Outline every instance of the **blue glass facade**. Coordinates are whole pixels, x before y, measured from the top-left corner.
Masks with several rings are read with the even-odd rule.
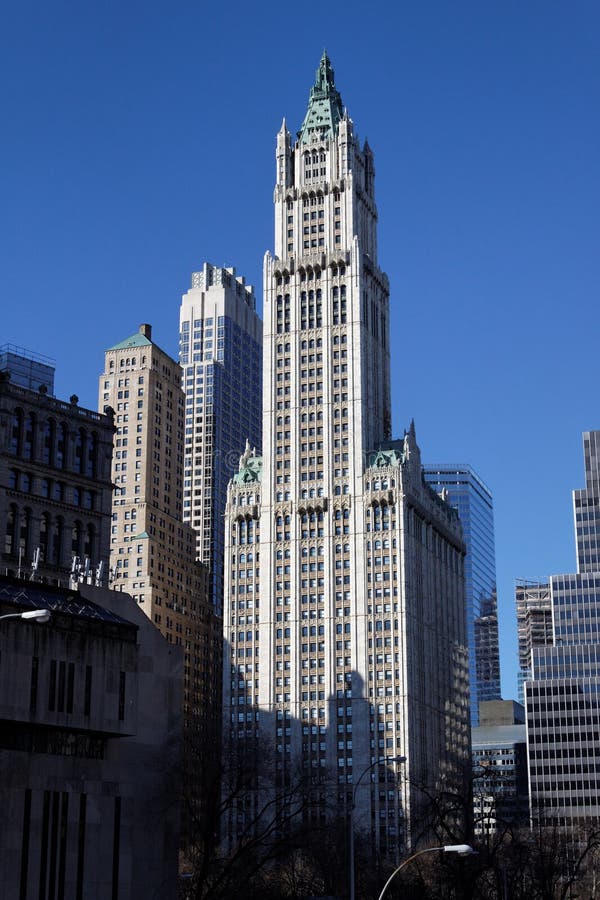
[[[465,577],[469,658],[471,720],[472,727],[479,725],[479,702],[501,699],[500,678],[494,528],[493,503],[491,492],[471,467],[463,464],[424,465],[424,479],[438,494],[447,491],[449,504],[457,510],[463,526],[464,539],[467,549],[465,564]]]

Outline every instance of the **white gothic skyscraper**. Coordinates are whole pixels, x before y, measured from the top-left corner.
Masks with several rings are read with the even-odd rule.
[[[424,483],[413,425],[400,441],[391,441],[388,278],[378,267],[373,153],[366,143],[361,147],[336,87],[329,58],[323,53],[300,132],[294,141],[284,122],[276,140],[275,253],[266,253],[264,267],[263,455],[246,450],[229,489],[226,515],[224,716],[226,739],[247,739],[257,732],[273,749],[277,783],[283,789],[300,770],[310,774],[314,787],[312,815],[322,817],[333,796],[317,786],[334,784],[334,804],[347,811],[361,773],[373,764],[377,781],[364,778],[356,792],[356,829],[370,832],[374,849],[396,852],[410,836],[403,828],[414,823],[423,794],[416,786],[449,783],[468,758],[468,688],[463,569],[464,548],[458,516]],[[407,757],[401,768],[392,759]]]

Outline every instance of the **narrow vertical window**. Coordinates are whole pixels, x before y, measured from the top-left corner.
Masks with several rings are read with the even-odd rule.
[[[58,686],[57,709],[58,712],[64,712],[65,708],[66,671],[66,662],[60,661],[58,669]]]
[[[84,696],[84,715],[88,716],[90,715],[91,705],[92,679],[92,666],[86,666]]]
[[[80,796],[79,812],[78,831],[77,858],[76,885],[76,900],[83,900],[84,870],[86,827],[86,819],[87,795],[83,792]]]
[[[39,883],[39,898],[46,898],[47,875],[48,855],[48,841],[49,829],[50,809],[51,791],[44,791],[42,818],[42,824],[40,844]]]
[[[66,704],[66,713],[73,713],[74,685],[74,671],[75,667],[73,662],[68,664],[67,679]]]
[[[24,796],[23,825],[22,834],[21,861],[19,900],[27,900],[28,887],[29,852],[30,840],[31,812],[31,798],[32,794],[31,789],[26,789]]]
[[[37,703],[37,702],[39,667],[39,657],[32,657],[31,679],[30,688],[30,703],[29,708],[31,712],[35,712]]]
[[[120,721],[123,721],[125,717],[125,696],[126,674],[125,672],[121,671],[119,681],[119,704],[118,717]]]
[[[61,797],[61,801],[60,818],[58,840],[58,869],[57,890],[56,895],[57,899],[65,896],[66,859],[67,843],[68,805],[69,796],[68,792],[62,792]]]
[[[115,797],[113,836],[113,853],[112,876],[112,900],[118,900],[119,894],[119,873],[120,851],[121,804],[121,797]]]
[[[57,660],[51,660],[50,665],[50,674],[48,688],[48,709],[51,711],[55,711],[56,699],[57,664]]]

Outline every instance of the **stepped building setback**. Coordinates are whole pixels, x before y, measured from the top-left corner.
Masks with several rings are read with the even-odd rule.
[[[458,786],[469,762],[467,651],[464,590],[464,545],[458,515],[424,482],[413,424],[401,440],[392,441],[389,352],[389,284],[378,264],[373,152],[365,141],[362,147],[336,88],[331,63],[323,53],[304,121],[295,140],[283,121],[276,143],[275,248],[264,260],[263,452],[248,445],[229,488],[226,508],[224,718],[225,740],[246,741],[258,736],[272,752],[275,787],[283,793],[302,771],[311,783],[310,816],[318,822],[332,814],[348,815],[355,794],[355,828],[369,836],[372,849],[396,856],[414,839],[423,795],[416,785]],[[231,839],[244,824],[242,811],[229,824]],[[358,779],[372,765],[373,777]]]

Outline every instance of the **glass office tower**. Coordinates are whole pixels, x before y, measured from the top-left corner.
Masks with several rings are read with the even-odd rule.
[[[424,479],[439,493],[446,491],[448,502],[458,511],[463,527],[463,535],[467,550],[465,565],[471,706],[471,723],[473,727],[479,725],[479,703],[501,698],[495,556],[493,501],[491,492],[470,465],[462,464],[432,464],[424,466]]]
[[[215,610],[221,615],[223,603],[223,576],[224,516],[228,483],[236,469],[247,440],[254,446],[261,445],[262,359],[262,322],[257,313],[254,291],[232,268],[221,268],[205,263],[201,271],[193,273],[191,287],[183,297],[180,312],[180,363],[184,371],[183,386],[186,400],[185,425],[183,519],[193,527],[197,534],[196,555],[210,570],[212,599]]]

